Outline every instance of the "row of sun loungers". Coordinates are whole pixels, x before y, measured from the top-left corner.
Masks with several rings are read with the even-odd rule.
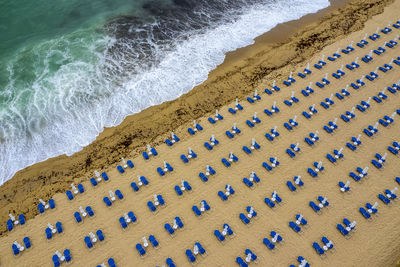
[[[380,104],[389,97],[385,93],[385,89],[374,96],[347,111],[339,116],[345,123],[349,123],[356,118],[355,111],[366,112],[370,107],[371,99]],[[356,90],[365,85],[364,79],[372,81],[380,77],[378,71],[385,73],[393,69],[393,63],[400,66],[400,57],[366,74],[350,86]],[[374,126],[370,125],[363,130],[364,134],[371,138],[378,133],[378,123],[384,127],[390,127],[399,111],[390,115],[386,115],[377,122]],[[160,244],[153,234],[136,244],[136,250],[141,257],[146,257],[148,249],[159,248]],[[200,242],[195,242],[192,249],[187,249],[185,253],[190,263],[195,263],[208,254]],[[97,229],[96,233],[90,232],[83,239],[84,243],[88,249],[92,249],[106,239],[101,229]],[[333,241],[324,236],[312,245],[318,255],[322,256],[326,255],[326,251],[334,251]],[[372,53],[378,56],[397,45],[396,41],[391,40],[373,50],[361,59],[365,63],[372,62]],[[275,250],[278,245],[284,242],[283,237],[274,231],[270,231],[270,236],[263,238],[262,242],[271,251]],[[319,103],[324,109],[329,110],[335,104],[333,97],[342,100],[350,95],[347,87]],[[295,214],[296,221],[289,221],[289,226],[295,233],[302,233],[308,226],[308,221],[300,214]],[[215,229],[213,233],[219,242],[225,242],[227,237],[232,238],[236,235],[231,227],[225,223],[221,229]],[[84,209],[81,205],[73,215],[77,223],[83,223],[86,218],[95,217],[94,211],[89,205]],[[178,230],[183,230],[184,225],[180,217],[175,217],[172,222],[165,222],[164,228],[170,236],[174,236]],[[246,266],[252,262],[258,262],[258,256],[249,249],[245,249],[244,255],[236,257],[236,262],[241,266]],[[351,222],[346,218],[337,227],[338,231],[348,239],[355,230],[356,222]],[[369,220],[374,216],[378,216],[378,202],[373,204],[367,203],[359,209],[362,216]],[[250,225],[257,217],[257,213],[252,206],[247,206],[244,212],[239,214],[239,219],[246,225]],[[73,260],[69,250],[65,249],[62,254],[57,251],[52,258],[54,266],[60,266]],[[391,190],[386,189],[377,196],[386,206],[397,200],[397,187]],[[316,203],[310,200],[309,205],[317,214],[330,207],[327,197],[317,196]],[[119,222],[123,230],[127,230],[131,224],[135,224],[138,220],[133,211],[129,211],[119,218]],[[48,223],[45,232],[46,239],[51,240],[57,235],[64,232],[61,222],[57,222],[54,226]],[[263,200],[271,210],[284,203],[282,199],[275,190]],[[110,209],[117,199],[123,202],[124,198],[121,190],[109,191],[109,196],[104,196],[103,201]],[[25,237],[20,245],[16,240],[12,245],[12,251],[15,256],[32,247],[29,237]],[[158,193],[152,201],[148,201],[147,206],[152,213],[156,213],[158,209],[166,205],[164,198]],[[336,79],[341,79],[345,75],[344,66],[351,71],[360,67],[357,59],[349,64],[343,65],[331,75]],[[199,206],[193,205],[192,210],[195,216],[199,217],[211,212],[211,206],[203,199]],[[85,192],[84,186],[71,184],[71,189],[66,192],[67,199],[71,201]],[[335,163],[344,158],[343,147],[329,152],[325,156],[331,163]],[[357,167],[355,172],[350,172],[349,176],[359,183],[368,176],[368,166],[363,169]],[[316,178],[325,170],[322,161],[314,162],[313,167],[306,169],[312,178]],[[300,176],[295,176],[292,180],[288,180],[286,184],[290,191],[294,192],[305,185]],[[222,201],[228,201],[230,197],[235,196],[235,191],[228,183],[223,189],[217,192]],[[192,190],[190,182],[182,180],[180,184],[173,188],[179,197]],[[18,215],[18,221],[12,214],[7,222],[7,227],[10,232],[15,226],[25,224],[24,214]],[[96,174],[89,180],[93,187],[97,187],[102,182],[108,182],[109,178],[105,172]],[[377,152],[371,161],[372,165],[379,169],[383,168],[388,153],[381,155]],[[261,165],[270,173],[281,164],[276,157],[271,157]],[[248,178],[243,178],[243,182],[248,188],[253,188],[260,182],[260,178],[253,171]],[[242,147],[243,151],[249,155],[262,147],[254,138],[250,142]],[[38,210],[41,214],[56,207],[54,200],[50,199],[47,203],[39,199]],[[137,182],[132,182],[131,186],[134,192],[139,192],[142,186],[149,185],[149,181],[143,176],[138,176]],[[340,52],[348,54],[355,50],[352,44],[326,58],[330,61],[335,61],[341,58]],[[208,164],[203,172],[198,173],[204,183],[217,172]],[[199,156],[189,147],[188,152],[179,156],[186,165]],[[122,158],[122,164],[117,166],[118,173],[123,174],[129,169],[134,168],[134,163],[130,160],[126,161]],[[290,158],[295,158],[301,151],[299,143],[289,145],[286,151]],[[316,130],[303,139],[311,148],[320,140]],[[240,159],[231,151],[228,157],[221,159],[222,165],[229,167]],[[175,169],[164,160],[163,166],[156,169],[159,175],[164,176]],[[360,136],[351,138],[351,142],[346,143],[346,147],[355,152],[361,143]],[[291,132],[299,125],[296,115],[282,125]],[[142,156],[146,160],[159,155],[156,149],[148,145]],[[337,118],[322,127],[326,132],[332,134],[338,129]],[[256,112],[246,123],[250,129],[263,122]],[[210,151],[220,143],[213,134],[203,145]],[[287,106],[291,107],[300,101],[293,90],[290,97],[282,102]],[[314,104],[301,114],[309,120],[318,113]],[[202,126],[194,120],[193,126],[187,129],[189,135],[194,135],[203,130]],[[230,140],[241,133],[240,129],[235,125],[225,133]],[[275,101],[270,109],[264,109],[264,113],[269,117],[280,112]],[[224,119],[217,109],[216,114],[208,118],[209,124],[215,124]],[[276,127],[265,134],[267,140],[274,141],[279,135]],[[331,84],[327,73],[322,80],[315,83],[319,88],[323,88]],[[254,104],[262,98],[256,90],[247,100],[250,104]],[[344,193],[351,191],[349,182],[338,182],[340,191]],[[168,146],[172,146],[181,139],[172,132],[171,137],[165,141]],[[387,148],[392,154],[397,155],[400,148],[398,142],[394,142]],[[228,110],[232,115],[244,110],[243,106],[236,101],[235,106]],[[299,77],[305,79],[312,73],[309,63],[303,72],[298,73]],[[301,92],[305,98],[315,92],[311,84]],[[281,90],[274,82],[271,88],[263,91],[269,95]],[[290,86],[296,82],[291,73],[288,79],[282,82],[285,86]],[[327,64],[323,58],[313,66],[317,69],[321,69]],[[395,94],[400,88],[398,84],[386,88],[390,93]],[[301,266],[309,266],[309,262],[299,255],[298,260]],[[369,42],[364,39],[356,44],[361,48],[367,46]],[[165,263],[169,266],[176,266],[171,258],[167,258]],[[109,266],[116,266],[114,259],[110,257],[107,261]],[[376,40],[381,37],[376,33],[369,36],[370,40]],[[387,34],[393,30],[387,27],[380,32]],[[396,177],[396,182],[400,184],[400,178]],[[397,25],[400,29],[400,23],[392,26]]]

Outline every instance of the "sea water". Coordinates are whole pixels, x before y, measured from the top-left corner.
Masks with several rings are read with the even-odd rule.
[[[177,98],[205,80],[211,70],[223,62],[226,52],[254,43],[254,38],[268,31],[278,24],[295,19],[329,6],[329,0],[129,0],[62,0],[56,1],[34,0],[0,0],[0,185],[12,177],[17,171],[35,163],[63,154],[71,155],[94,141],[104,128],[120,124],[125,117],[157,104]]]

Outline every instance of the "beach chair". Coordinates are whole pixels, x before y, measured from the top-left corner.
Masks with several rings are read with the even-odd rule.
[[[249,218],[245,215],[245,214],[241,213],[240,212],[239,217],[244,224],[248,225],[250,222]]]
[[[143,247],[142,244],[139,243],[135,245],[136,249],[141,257],[144,257],[146,253],[146,251]]]
[[[275,244],[271,242],[268,238],[264,238],[263,241],[264,245],[269,249],[271,250],[271,251],[275,249]]]
[[[107,261],[109,267],[116,267],[117,266],[114,259],[113,258],[109,258]],[[96,266],[99,267],[99,266],[102,267],[101,265]]]
[[[323,236],[321,239],[321,240],[324,244],[324,245],[323,249],[326,250],[332,250],[330,251],[334,250],[334,246],[332,241],[327,238],[328,237]]]
[[[85,236],[84,239],[84,241],[88,249],[89,249],[93,248],[93,244],[92,241],[89,236]]]
[[[271,208],[275,208],[275,203],[267,197],[264,199],[264,202]]]
[[[359,209],[360,213],[365,217],[363,218],[370,219],[371,217],[370,213],[369,213],[362,207],[360,207]]]
[[[297,188],[295,187],[291,181],[287,181],[286,184],[288,187],[290,191],[295,192],[296,192]]]
[[[385,204],[387,205],[391,204],[391,200],[384,195],[382,194],[378,194],[378,198]]]
[[[150,243],[151,243],[154,248],[158,248],[159,247],[159,243],[157,239],[156,239],[154,235],[150,235],[149,238]]]
[[[371,203],[367,202],[365,205],[365,206],[367,209],[368,213],[372,214],[377,215],[378,211],[378,209],[376,208],[378,205],[378,204],[376,201],[373,206]]]
[[[272,238],[272,243],[278,243],[283,242],[283,240],[282,236],[275,232],[276,231],[272,231],[271,230],[270,235]]]
[[[128,225],[125,218],[124,217],[120,217],[119,220],[120,224],[123,229],[125,229],[129,226]]]
[[[256,89],[251,97],[247,97],[247,101],[251,104],[255,103],[255,101],[257,101],[261,100],[261,98],[258,94],[258,93],[257,89]]]
[[[52,256],[52,260],[54,265],[54,267],[58,267],[61,266],[61,263],[59,258],[56,254]]]
[[[195,257],[190,249],[187,249],[185,252],[186,255],[190,263],[191,261],[192,265],[195,261],[196,263],[196,257]]]
[[[72,261],[72,257],[69,249],[65,249],[63,255],[64,253],[65,260],[67,263],[71,261]]]
[[[20,251],[20,250],[17,245],[13,243],[12,246],[13,255],[15,256],[19,255]]]
[[[74,198],[74,196],[70,190],[68,190],[66,191],[66,195],[68,199],[69,200],[73,200]]]
[[[209,117],[208,120],[211,124],[215,124],[217,121],[222,120],[223,120],[223,116],[220,114],[219,113],[217,109],[216,112],[216,113],[214,117]]]
[[[325,66],[327,64],[324,60],[325,56],[324,54],[321,59],[322,60],[320,60],[315,64],[314,65],[315,68],[320,70],[321,68],[322,70],[323,66]]]
[[[240,105],[237,98],[236,99],[236,100],[234,108],[229,108],[228,110],[231,114],[235,114],[238,112],[236,111],[240,111],[243,110],[243,106]]]
[[[292,221],[289,222],[289,227],[294,231],[297,233],[301,232],[301,228],[295,223]]]
[[[154,156],[154,157],[158,155],[158,153],[156,149],[154,148],[150,148],[152,147],[148,144],[147,143],[146,150],[147,151],[142,152],[142,155],[145,160],[149,160],[150,156]],[[130,165],[131,169],[133,166],[131,167]],[[129,161],[128,162],[129,164]]]
[[[156,210],[156,208],[153,202],[152,201],[148,201],[147,204],[147,205],[151,212],[155,212]]]
[[[394,193],[397,192],[398,188],[396,186],[393,190],[385,189],[385,191],[384,191],[387,198],[393,200],[397,201],[397,195]]]
[[[23,238],[24,247],[27,249],[31,248],[32,245],[29,236],[28,238],[27,236]]]
[[[82,222],[82,218],[80,213],[79,212],[75,212],[74,215],[76,222],[78,223]]]
[[[320,246],[317,242],[313,242],[313,244],[312,245],[318,255],[322,257],[323,256],[325,252]]]
[[[195,135],[198,131],[202,131],[203,129],[203,127],[194,120],[193,123],[193,128],[188,128],[187,131],[188,131],[190,135]]]
[[[174,262],[171,258],[167,258],[166,261],[166,263],[167,267],[176,267],[175,263]]]
[[[310,200],[309,205],[317,214],[321,214],[321,210],[320,206],[319,206],[312,201],[311,202]]]
[[[209,142],[205,142],[204,145],[208,150],[212,150],[214,147],[215,146],[219,144],[219,142],[216,138],[215,140],[215,136],[213,134],[210,139],[210,144]]]
[[[216,230],[218,229],[214,230],[214,234],[218,240],[218,241],[223,242],[225,240],[225,236],[218,230]]]
[[[241,132],[241,131],[236,125],[236,124],[235,122],[232,128],[232,130],[229,130],[224,133],[229,137],[227,138],[230,138],[231,139],[235,137],[235,135],[239,135]]]
[[[63,227],[61,223],[62,222],[58,222],[55,224],[56,228],[58,234],[59,232],[59,234],[63,233]]]
[[[248,267],[248,265],[241,257],[237,257],[236,259],[236,263],[241,267]]]
[[[341,234],[347,238],[349,237],[349,232],[345,227],[344,228],[342,224],[337,224],[337,228]]]
[[[96,234],[99,241],[101,242],[105,240],[104,233],[103,235],[102,229],[101,231],[100,229],[96,231]]]
[[[315,178],[319,175],[311,168],[308,168],[307,171],[310,175],[311,176],[314,178]]]
[[[47,227],[45,230],[46,239],[48,240],[52,239],[53,235],[51,229]]]
[[[306,78],[306,76],[311,74],[312,72],[309,68],[310,64],[308,62],[307,67],[302,71],[304,72],[300,72],[299,71],[298,76],[302,78]]]
[[[173,146],[173,144],[174,144],[179,141],[180,141],[180,138],[177,136],[172,132],[171,133],[171,141],[170,139],[166,139],[165,142],[169,147]]]
[[[350,184],[349,180],[346,184],[344,182],[340,181],[338,184],[339,188],[340,186],[340,191],[343,192],[349,192],[351,190],[349,184]]]
[[[192,209],[196,216],[201,216],[202,214],[200,210],[197,206],[192,206]]]

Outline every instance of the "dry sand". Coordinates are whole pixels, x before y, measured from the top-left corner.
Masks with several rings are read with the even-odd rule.
[[[2,223],[9,210],[28,211],[33,217],[38,197],[47,199],[58,191],[65,191],[69,182],[87,180],[94,169],[105,169],[112,180],[95,188],[85,182],[86,193],[70,203],[63,193],[54,194],[57,209],[28,221],[27,225],[3,236],[0,245],[0,266],[52,266],[51,257],[55,251],[70,248],[75,266],[94,266],[113,256],[119,266],[150,266],[161,265],[167,257],[172,257],[178,266],[190,266],[183,252],[199,240],[208,251],[208,256],[199,260],[200,266],[232,266],[237,256],[244,256],[244,249],[249,248],[258,255],[260,266],[287,266],[296,262],[297,256],[302,255],[314,266],[394,266],[400,254],[400,203],[395,203],[390,207],[379,204],[380,216],[368,223],[357,210],[366,203],[378,201],[377,194],[395,187],[394,177],[399,175],[399,158],[389,154],[384,170],[377,170],[369,163],[375,152],[384,153],[391,142],[399,139],[399,115],[390,129],[381,127],[378,135],[372,139],[362,136],[363,146],[356,152],[344,149],[345,159],[335,166],[325,159],[325,154],[343,146],[351,136],[357,136],[363,128],[399,108],[399,96],[388,93],[389,99],[383,104],[372,103],[371,108],[367,113],[356,112],[356,119],[348,124],[338,120],[339,130],[331,136],[321,130],[323,125],[399,79],[398,67],[357,91],[350,89],[351,95],[348,99],[341,101],[335,99],[336,105],[328,110],[323,110],[318,103],[375,68],[389,62],[391,58],[399,56],[398,47],[378,57],[370,64],[361,63],[361,68],[352,72],[346,69],[346,76],[339,80],[329,77],[333,84],[324,89],[317,89],[315,94],[306,98],[300,95],[300,90],[306,87],[310,81],[320,80],[326,72],[331,73],[350,62],[396,36],[396,30],[363,49],[358,48],[335,63],[329,63],[323,71],[313,70],[312,76],[304,80],[299,79],[294,85],[270,96],[262,93],[262,100],[253,106],[243,101],[244,111],[234,116],[227,112],[228,105],[219,109],[225,119],[212,126],[202,116],[199,121],[205,129],[194,137],[188,137],[185,125],[175,131],[183,140],[170,149],[165,145],[156,146],[160,156],[147,162],[134,156],[140,148],[126,157],[127,151],[149,141],[160,142],[165,137],[154,137],[159,133],[176,128],[179,124],[231,101],[236,95],[240,97],[256,88],[261,89],[271,85],[271,80],[275,77],[279,80],[291,70],[301,71],[306,64],[293,65],[306,59],[313,64],[324,54],[329,56],[339,47],[346,47],[351,40],[359,41],[366,31],[370,33],[396,20],[400,1],[388,6],[383,13],[367,21],[363,30],[348,34],[362,27],[362,22],[381,9],[386,1],[362,1],[376,4],[365,11],[357,11],[361,1],[354,1],[343,10],[327,15],[320,23],[308,26],[285,44],[270,51],[260,51],[257,56],[243,61],[242,67],[234,64],[227,76],[231,83],[217,75],[203,85],[204,90],[197,88],[178,100],[155,107],[130,118],[120,127],[106,131],[91,147],[77,154],[74,161],[61,157],[28,168],[1,187]],[[349,172],[358,167],[370,166],[369,177],[363,184],[351,183],[353,194],[340,194],[337,184],[340,180],[347,181]],[[133,247],[144,235],[154,234],[162,246],[159,250],[149,249],[149,255],[142,260]],[[319,240],[323,234],[334,242],[337,251],[322,261],[312,248],[312,242]],[[334,228],[344,217],[357,221],[358,230],[348,241]],[[82,238],[96,229],[102,229],[107,241],[88,252]],[[261,243],[271,230],[278,231],[286,241],[274,254]],[[34,247],[17,258],[12,257],[11,243],[28,235],[31,239]],[[294,233],[287,225],[299,211],[309,220],[310,227],[301,235]],[[176,216],[181,216],[186,228],[172,239],[163,228],[163,224]],[[73,213],[81,206],[92,205],[97,217],[78,225],[74,222]],[[47,221],[53,224],[57,221],[63,222],[65,234],[47,243],[44,233]],[[237,236],[221,245],[212,234],[213,230],[221,228],[223,223],[229,223]],[[321,215],[315,214],[307,204],[319,195],[327,196],[332,206]],[[119,188],[125,194],[125,200],[108,209],[101,200],[108,192]],[[248,204],[258,212],[258,220],[248,227],[242,224],[238,217]],[[130,209],[137,215],[139,222],[123,232],[117,219]],[[152,215],[145,204],[161,192],[168,206]],[[205,199],[212,206],[212,212],[201,218],[194,217],[191,206]],[[114,162],[121,156],[134,160],[135,168],[121,175],[116,171]],[[128,186],[138,174],[148,177],[150,185],[137,194]],[[263,202],[275,189],[286,203],[273,211]],[[300,174],[305,182],[305,188],[294,194],[287,189],[285,182]],[[317,179],[311,178],[305,171],[321,158],[327,171]],[[242,178],[247,176],[254,170],[263,181],[252,191],[243,185]],[[178,199],[173,189],[182,179],[189,181],[194,191]],[[308,132],[320,130],[321,142],[312,149],[302,141]],[[204,170],[205,164],[210,164],[218,173],[205,184],[198,179],[198,173]],[[273,173],[266,172],[260,164],[272,156],[277,156],[281,164]],[[237,193],[227,202],[222,202],[216,193],[229,183]],[[289,145],[299,141],[302,152],[296,159],[290,159],[284,151]],[[198,154],[198,159],[186,165],[179,159],[180,154],[185,153],[189,146]],[[239,157],[239,162],[228,169],[221,164],[220,159],[227,156],[231,150]],[[230,141],[224,133],[235,121],[244,134]],[[167,160],[176,170],[161,179],[155,169]],[[249,144],[253,136],[263,148],[249,156],[240,149]],[[281,137],[273,143],[267,141],[263,134],[277,124]],[[291,133],[282,127],[282,123],[298,114],[299,127]],[[311,120],[306,120],[299,114],[316,102],[319,113]],[[263,109],[272,105],[276,100],[281,113],[271,118],[262,113]],[[202,146],[213,133],[221,144],[210,152]],[[263,123],[251,129],[244,124],[257,111]],[[291,107],[286,106],[281,102],[290,96],[293,89],[301,102]],[[87,159],[85,171],[73,172],[82,167],[82,160],[88,155],[94,156]],[[116,149],[114,141],[105,142],[118,137],[120,144]],[[143,119],[154,120],[152,124],[145,124]],[[344,18],[353,19],[356,23],[345,22]],[[270,57],[270,53],[288,57]],[[214,103],[213,97],[224,97]],[[72,170],[65,176],[68,165]],[[323,52],[313,54],[324,46]],[[104,153],[110,153],[99,162]],[[286,67],[276,70],[281,64]]]
[[[309,58],[326,46],[363,27],[364,22],[374,15],[382,12],[384,7],[394,0],[352,0],[340,10],[334,9],[316,22],[308,25],[301,20],[278,26],[282,34],[278,35],[274,31],[258,38],[255,45],[230,53],[224,63],[211,73],[208,80],[188,93],[176,100],[152,107],[138,114],[126,118],[124,122],[117,127],[106,129],[93,143],[71,157],[61,156],[29,167],[19,172],[10,180],[0,187],[0,235],[4,233],[5,227],[5,222],[9,212],[24,213],[29,218],[34,217],[37,213],[36,205],[39,198],[48,199],[54,194],[60,192],[65,192],[67,186],[72,182],[78,183],[89,179],[93,174],[94,169],[106,169],[111,165],[115,165],[121,156],[128,157],[133,157],[143,150],[147,143],[157,144],[162,143],[169,131],[174,130],[179,126],[204,115],[232,101],[237,97],[242,98],[250,93],[255,87],[261,88],[273,79],[281,79],[288,76],[289,71],[293,70],[298,63],[305,65]],[[282,36],[295,32],[297,33],[288,40],[282,40]],[[341,4],[344,0],[338,0],[331,3]],[[270,43],[269,39],[279,41]],[[182,138],[187,136],[186,131]]]

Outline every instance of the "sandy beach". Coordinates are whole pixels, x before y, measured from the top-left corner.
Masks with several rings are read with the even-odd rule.
[[[314,64],[324,55],[328,56],[371,33],[397,20],[400,1],[361,1],[353,0],[340,9],[330,11],[316,22],[305,25],[287,40],[270,44],[261,37],[252,48],[245,48],[228,57],[223,64],[211,73],[207,81],[182,97],[152,108],[127,118],[120,126],[105,130],[94,143],[71,157],[62,156],[27,168],[0,187],[0,212],[1,226],[0,266],[52,266],[51,257],[56,250],[70,249],[73,259],[72,266],[96,266],[113,256],[118,266],[161,266],[169,256],[179,266],[190,266],[184,252],[198,240],[208,252],[207,258],[197,257],[200,266],[235,266],[235,257],[245,258],[244,250],[249,247],[258,257],[260,266],[288,266],[297,263],[297,257],[301,255],[313,266],[395,266],[400,257],[400,209],[399,202],[387,207],[377,198],[378,194],[398,186],[393,179],[398,175],[399,158],[389,153],[384,168],[379,170],[370,164],[376,153],[384,154],[391,143],[399,140],[399,114],[390,128],[379,126],[379,132],[373,139],[362,135],[362,145],[354,152],[344,147],[344,159],[334,165],[325,158],[326,154],[345,146],[352,136],[356,136],[385,115],[390,115],[399,108],[399,92],[393,94],[386,92],[388,99],[379,104],[372,100],[370,109],[366,112],[355,111],[356,118],[348,123],[338,120],[338,130],[333,134],[327,134],[321,127],[398,80],[397,65],[386,73],[379,71],[379,78],[358,90],[349,88],[351,96],[341,101],[334,97],[335,105],[326,110],[319,105],[321,101],[368,73],[398,57],[398,47],[390,49],[367,64],[359,60],[360,68],[351,71],[345,68],[346,75],[338,80],[329,75],[330,85],[320,90],[314,85],[328,73],[336,72],[343,64],[348,64],[396,37],[400,32],[397,28],[375,41],[371,41],[366,48],[358,48],[334,62],[329,62],[321,71],[311,67],[313,73],[304,79],[294,75],[297,80],[290,88],[282,84],[290,72],[302,72],[307,63]],[[337,182],[350,180],[349,172],[369,165],[368,178],[362,183],[351,182],[352,194],[340,193]],[[337,251],[321,260],[312,247],[312,243],[319,240],[324,235],[333,241]],[[157,250],[148,247],[148,255],[142,259],[135,249],[135,244],[150,234],[154,234],[162,246]],[[27,224],[7,234],[5,223],[9,212],[16,214],[24,213],[28,219]],[[337,231],[336,226],[344,217],[357,221],[357,230],[348,241]],[[83,236],[98,229],[103,229],[106,241],[89,251],[83,241]],[[273,253],[261,242],[272,230],[277,231],[286,241]],[[18,257],[12,256],[11,245],[14,240],[21,242],[26,235],[32,240],[33,248]],[[358,211],[360,206],[377,201],[380,216],[371,221],[366,221]],[[310,226],[300,236],[287,226],[297,213],[303,214]],[[48,242],[45,238],[44,230],[48,222],[53,224],[62,221],[65,233]],[[221,245],[212,232],[220,228],[227,222],[237,235]],[[77,225],[72,214],[80,207],[92,206],[96,216]],[[318,215],[307,205],[310,200],[316,201],[318,195],[326,196],[332,206]],[[163,228],[164,222],[171,222],[175,216],[180,216],[185,225],[172,239]],[[123,232],[118,221],[119,217],[131,209],[140,221]],[[102,200],[109,190],[121,189],[125,201],[116,201],[110,209],[106,207]],[[146,204],[155,194],[162,194],[167,204],[156,214],[152,214]],[[64,193],[72,183],[83,183],[86,193],[69,202]],[[255,208],[259,217],[246,227],[237,217],[249,205]],[[57,206],[56,210],[37,216],[38,198],[46,199],[53,198]],[[110,181],[93,188],[89,182],[94,170],[107,171]],[[201,218],[196,217],[190,208],[204,199],[210,204],[212,211]],[[291,193],[285,184],[296,175],[301,175],[306,185],[296,193]],[[276,190],[285,203],[272,211],[263,201]],[[151,183],[136,194],[129,185],[139,175],[144,175]],[[262,181],[252,190],[246,187],[241,180],[254,170]],[[325,171],[316,179],[310,177],[306,171],[314,162],[323,161]],[[193,192],[178,197],[173,188],[183,179],[193,186]],[[145,161],[140,155],[148,142],[159,151],[158,157]],[[115,168],[120,162],[120,157],[133,160],[135,167],[121,175]],[[204,184],[198,176],[209,163],[218,173]],[[262,162],[276,156],[281,163],[271,174],[262,167]],[[155,170],[165,160],[175,168],[173,172],[161,178]],[[224,189],[227,183],[237,192],[224,203],[216,193]],[[304,137],[318,129],[321,141],[311,148],[304,141]],[[241,148],[250,143],[253,136],[262,148],[248,156]],[[197,153],[198,158],[185,165],[180,159],[180,155],[187,152],[189,146]],[[299,142],[302,153],[292,159],[284,152],[290,145]],[[222,165],[221,158],[227,157],[231,151],[239,158],[239,162],[228,168]],[[162,143],[172,130],[182,139],[171,148]],[[284,128],[283,123],[298,115],[299,126],[290,133]],[[205,129],[191,137],[187,132],[195,118]],[[270,143],[264,136],[273,126],[278,126],[279,139]],[[235,121],[242,134],[231,140],[225,134]],[[203,145],[213,133],[220,144],[209,152]],[[228,111],[237,96],[245,110],[232,115]],[[300,114],[315,103],[318,113],[309,121]],[[262,110],[270,107],[275,100],[281,112],[269,118]],[[224,120],[212,125],[206,120],[218,108]],[[253,116],[255,111],[262,122],[251,129],[244,122]],[[270,88],[274,79],[282,90],[271,95],[264,94],[264,88]],[[251,105],[244,99],[250,95],[257,89],[262,99]],[[290,97],[292,90],[300,101],[290,108],[282,102]],[[312,81],[315,94],[305,97],[299,92],[308,86]]]

